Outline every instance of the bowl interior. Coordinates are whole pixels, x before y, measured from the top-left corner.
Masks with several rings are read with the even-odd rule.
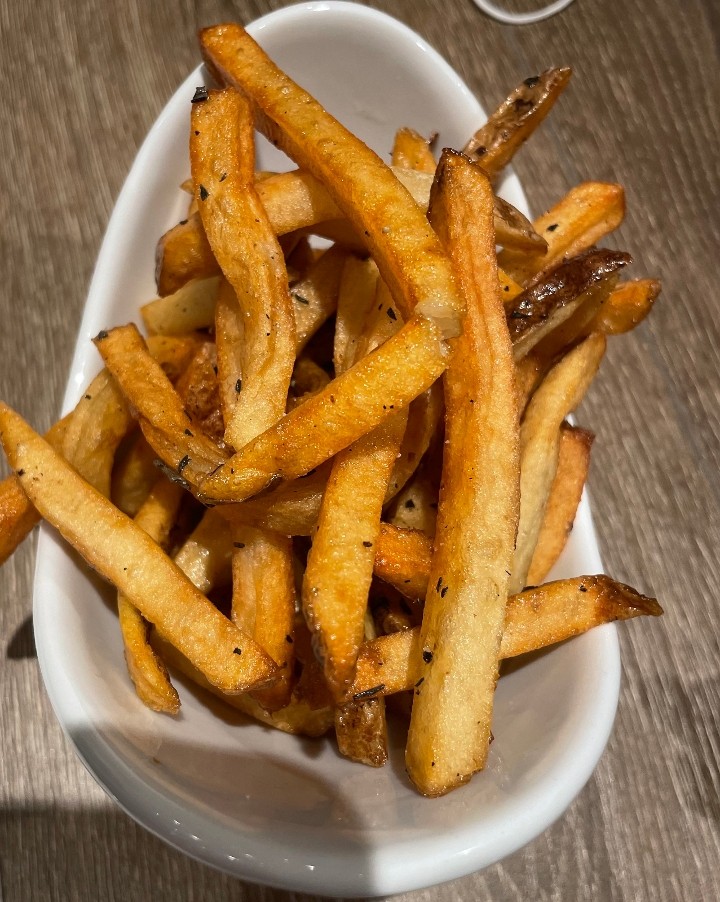
[[[38,653],[48,691],[59,719],[91,772],[126,811],[150,830],[195,857],[249,880],[297,890],[343,896],[399,892],[454,878],[495,861],[528,841],[558,816],[588,778],[608,737],[617,700],[618,662],[616,632],[609,626],[510,668],[499,684],[489,767],[468,786],[439,800],[425,800],[411,789],[404,772],[401,736],[394,736],[391,763],[377,771],[340,759],[332,742],[300,740],[251,723],[178,679],[183,709],[176,721],[150,712],[137,700],[125,669],[112,591],[92,575],[48,528],[43,528],[39,543],[34,602]],[[275,60],[386,159],[398,125],[409,125],[424,133],[439,131],[439,146],[461,146],[482,119],[482,111],[455,72],[415,34],[393,20],[364,7],[342,3],[313,3],[284,9],[257,22],[249,29]],[[138,306],[154,296],[154,249],[158,236],[182,216],[188,199],[177,187],[188,174],[187,135],[190,96],[207,78],[200,67],[185,81],[157,121],[139,153],[112,216],[90,290],[65,399],[69,410],[100,363],[88,339],[102,328],[136,317]],[[600,571],[601,567],[588,507],[585,503],[556,576]],[[290,168],[292,164],[263,141],[257,151],[261,168]],[[512,174],[502,188],[509,200],[526,210],[524,195]]]

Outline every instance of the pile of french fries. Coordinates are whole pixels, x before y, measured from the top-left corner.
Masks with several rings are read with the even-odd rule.
[[[0,406],[1,439],[14,474],[0,485],[0,562],[9,556],[42,516],[117,590],[119,619],[129,672],[141,701],[156,711],[176,715],[181,703],[168,671],[178,671],[251,717],[290,733],[319,736],[333,729],[342,755],[377,767],[387,760],[386,699],[394,695],[395,716],[409,718],[406,763],[411,780],[426,796],[440,795],[469,780],[487,762],[498,661],[555,643],[608,621],[662,612],[657,602],[602,575],[542,583],[564,547],[587,476],[593,434],[567,422],[597,373],[609,336],[630,330],[647,315],[660,289],[654,280],[617,282],[630,256],[594,246],[624,218],[623,190],[615,184],[582,183],[533,223],[494,194],[493,183],[569,81],[569,69],[553,69],[522,83],[460,151],[445,149],[437,162],[430,142],[405,126],[397,130],[390,168],[281,71],[239,25],[220,25],[200,32],[201,53],[222,89],[198,89],[190,108],[191,197],[187,217],[158,241],[157,298],[141,308],[146,339],[133,323],[100,333],[94,341],[105,365],[74,410],[41,438],[9,407]],[[284,174],[255,172],[256,127],[300,167]],[[311,235],[331,240],[321,251],[308,239]]]

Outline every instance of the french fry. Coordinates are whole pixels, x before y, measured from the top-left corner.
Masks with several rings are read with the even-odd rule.
[[[428,590],[432,549],[432,541],[420,530],[400,528],[387,523],[381,523],[375,551],[374,574],[381,579],[394,587],[406,597],[415,601],[424,600]]]
[[[606,339],[602,334],[593,334],[566,355],[550,371],[534,394],[525,412],[521,428],[521,466],[520,517],[510,583],[512,592],[522,591],[527,582],[527,575],[542,524],[550,489],[556,474],[561,423],[578,406],[597,371],[605,351]]]
[[[214,255],[236,297],[242,322],[243,339],[240,368],[236,372],[236,384],[242,389],[235,392],[233,408],[224,407],[227,443],[238,450],[277,421],[284,413],[295,356],[295,323],[283,255],[260,199],[254,189],[254,135],[250,105],[241,94],[231,88],[220,92],[211,91],[205,101],[193,105],[191,117],[190,159],[202,223]]]
[[[609,292],[610,280],[618,271],[633,261],[629,254],[602,249],[592,249],[577,256],[560,265],[549,274],[526,289],[506,305],[506,315],[513,347],[513,355],[516,362],[520,361],[532,348],[549,335],[554,335],[581,307],[599,305]],[[571,336],[563,334],[558,341],[552,339],[561,349]],[[570,334],[577,334],[581,327],[576,327]],[[551,360],[554,353],[543,355]]]
[[[372,307],[375,303],[378,280],[378,270],[371,258],[363,259],[353,256],[348,256],[345,261],[339,287],[336,321],[334,335],[333,357],[335,372],[340,373],[347,369],[346,361],[354,361],[364,327]]]
[[[118,612],[127,666],[139,698],[148,707],[158,712],[173,715],[178,713],[180,706],[179,697],[169,678],[165,665],[153,649],[148,640],[149,625],[137,609],[124,594],[118,593]],[[183,489],[162,477],[157,482],[135,517],[135,524],[142,529],[161,547],[165,547],[182,499]]]
[[[618,285],[603,304],[587,327],[587,332],[599,331],[609,335],[621,334],[635,328],[649,313],[661,290],[661,283],[655,279],[632,280]]]
[[[406,427],[385,498],[386,505],[401,492],[418,468],[430,446],[431,442],[436,434],[444,411],[442,384],[438,381],[409,405],[408,418]]]
[[[136,327],[131,324],[100,333],[94,341],[106,364],[130,404],[137,410],[144,435],[174,478],[197,482],[207,473],[217,468],[225,458],[224,454],[212,440],[204,434],[187,413],[177,393],[159,365],[152,358]]]
[[[227,694],[211,684],[197,668],[179,651],[156,634],[151,637],[154,645],[162,657],[172,669],[177,671],[200,687],[247,716],[265,725],[293,735],[300,735],[315,738],[324,735],[334,723],[334,711],[328,707],[313,707],[296,687],[296,694],[286,707],[278,711],[268,712],[248,694],[234,695]]]
[[[244,92],[254,106],[257,127],[281,149],[324,184],[331,197],[358,233],[363,235],[403,317],[408,320],[412,314],[432,320],[446,339],[459,333],[463,307],[456,290],[450,265],[424,214],[380,158],[325,111],[322,106],[279,69],[240,25],[229,24],[203,29],[199,36],[204,60],[222,84],[231,84]]]
[[[277,669],[271,660],[253,641],[226,618],[201,594],[149,536],[86,482],[38,435],[10,408],[0,403],[0,436],[9,462],[38,512],[63,535],[94,569],[116,586],[167,639],[178,647],[212,684],[226,692],[239,693],[267,682],[275,676]]]
[[[514,369],[510,339],[498,285],[492,212],[493,197],[489,179],[463,155],[445,150],[439,163],[428,217],[450,254],[468,308],[463,334],[456,340],[452,360],[445,374],[446,432],[437,530],[421,630],[423,684],[416,689],[406,748],[406,764],[409,776],[423,795],[437,796],[466,781],[484,766],[488,754],[493,700],[519,506],[519,440]]]
[[[296,604],[292,541],[285,536],[242,525],[232,529],[233,547],[232,567],[233,579],[232,619],[248,633],[270,656],[278,667],[280,673],[273,686],[255,691],[252,697],[268,711],[279,710],[289,704],[293,686],[293,632]]]
[[[202,431],[219,445],[223,442],[224,424],[220,402],[218,371],[218,361],[216,345],[210,341],[206,341],[201,344],[185,371],[176,383],[176,390],[186,411],[200,427]]]
[[[498,265],[518,283],[524,287],[549,272],[565,258],[570,258],[588,249],[600,239],[618,227],[624,218],[625,208],[624,191],[620,185],[595,182],[585,182],[572,189],[561,201],[534,222],[534,229],[547,240],[548,248],[544,254],[534,254],[507,248],[498,254]]]
[[[296,351],[299,355],[310,339],[335,311],[337,307],[340,282],[347,255],[346,251],[339,247],[332,247],[325,251],[309,268],[303,277],[293,285],[290,291],[294,311],[296,331]]]
[[[489,118],[486,124],[477,131],[464,147],[464,152],[477,160],[492,180],[496,179],[520,147],[542,122],[569,81],[572,71],[569,67],[548,69],[536,76],[524,80]]]
[[[147,498],[158,477],[158,471],[155,465],[156,456],[139,429],[128,437],[128,441],[121,446],[115,458],[112,475],[110,498],[115,506],[127,515],[134,518]]]
[[[202,481],[199,496],[210,502],[242,501],[281,479],[290,480],[306,474],[374,428],[424,391],[435,381],[445,368],[447,351],[435,325],[426,318],[413,318],[390,340],[332,381],[316,395],[291,411],[276,425],[248,444],[217,471]]]
[[[558,559],[565,545],[573,525],[589,469],[591,448],[594,437],[593,433],[575,426],[562,423],[557,468],[550,492],[543,520],[527,578],[530,585],[539,585],[545,581],[548,574]]]
[[[173,293],[150,302],[141,307],[140,311],[145,327],[149,334],[170,335],[181,335],[201,329],[209,328],[213,323],[220,277],[212,275],[206,278],[199,278],[188,281]]]
[[[598,625],[644,615],[661,616],[662,609],[655,599],[644,596],[627,586],[601,575],[557,581],[529,589],[508,599],[504,630],[500,648],[500,659],[506,659],[541,649],[581,634]],[[385,696],[415,688],[424,675],[420,629],[416,628],[380,637],[363,645],[358,660],[355,680],[351,690],[353,696],[374,697]]]
[[[396,131],[391,158],[393,166],[434,174],[437,164],[430,148],[433,139],[428,140],[410,127],[402,127]]]
[[[374,547],[380,527],[381,510],[407,421],[407,411],[399,410],[373,431],[360,438],[334,459],[324,494],[303,581],[302,602],[303,613],[313,636],[313,646],[316,656],[321,662],[330,689],[337,701],[344,701],[346,688],[353,679],[356,658],[365,633],[365,618],[373,567]],[[388,295],[379,289],[373,301],[373,314],[366,322],[346,320],[347,333],[336,357],[336,370],[342,374],[354,361],[354,357],[369,351],[400,325],[397,317],[393,320],[386,315]],[[356,731],[361,720],[372,723],[379,712],[370,713],[371,706],[365,711],[347,709],[347,729],[351,721]],[[341,302],[348,296],[341,293]],[[366,342],[361,341],[364,330]]]
[[[232,535],[227,522],[217,510],[211,509],[206,511],[199,523],[174,556],[175,563],[198,589],[205,595],[209,594],[213,589],[230,583],[233,550]]]
[[[439,494],[441,478],[443,449],[442,444],[444,433],[441,432],[435,436],[429,449],[423,458],[417,470],[392,500],[386,510],[386,518],[391,525],[421,531],[431,538],[435,537]]]

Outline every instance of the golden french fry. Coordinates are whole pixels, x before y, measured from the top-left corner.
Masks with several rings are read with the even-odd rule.
[[[170,335],[181,335],[200,329],[209,328],[213,323],[219,283],[219,275],[210,277],[193,279],[185,283],[175,292],[145,304],[140,310],[144,324],[149,334]]]
[[[545,254],[535,254],[508,248],[502,250],[498,256],[498,265],[518,283],[526,287],[532,281],[549,272],[565,258],[574,256],[589,248],[601,238],[617,228],[624,218],[625,206],[624,191],[620,185],[595,182],[585,182],[572,189],[561,201],[534,222],[534,229],[547,240],[548,248]]]
[[[415,473],[423,460],[438,429],[444,410],[442,385],[439,380],[409,405],[408,418],[404,436],[395,463],[385,499],[386,505],[401,492]]]
[[[314,395],[329,383],[330,377],[326,371],[307,355],[302,355],[296,360],[291,383],[292,393],[289,402],[290,408],[307,400],[306,396]]]
[[[334,369],[337,374],[348,369],[348,362],[356,359],[358,347],[366,321],[375,302],[378,279],[378,270],[371,258],[363,259],[350,255],[345,260],[339,287],[333,351]]]
[[[290,703],[283,709],[269,713],[248,694],[234,695],[227,694],[211,684],[197,668],[193,666],[183,654],[156,634],[152,634],[151,640],[169,666],[238,711],[268,726],[290,734],[317,737],[324,735],[333,726],[334,714],[332,708],[313,706],[302,694],[302,689],[298,686]]]
[[[276,425],[248,444],[217,471],[202,481],[200,495],[210,502],[241,501],[255,494],[273,482],[294,479],[309,472],[370,431],[429,387],[445,369],[447,352],[436,326],[427,318],[413,318],[391,339],[336,378],[317,394],[289,413]]]
[[[413,476],[392,500],[386,511],[386,518],[390,524],[397,527],[422,531],[426,535],[431,538],[435,537],[443,452],[442,444],[444,432],[440,431],[434,438],[431,445]]]
[[[278,666],[280,673],[273,686],[255,691],[252,696],[265,710],[274,711],[283,708],[290,702],[293,685],[293,637],[296,603],[292,542],[288,537],[240,524],[232,529],[233,549],[232,565],[233,581],[232,620],[249,633]]]
[[[290,295],[293,302],[296,328],[296,348],[298,355],[304,349],[310,339],[336,310],[341,277],[347,256],[347,250],[336,246],[328,249],[309,267],[303,278],[291,286]]]
[[[175,387],[186,411],[201,428],[203,432],[219,445],[223,443],[224,425],[220,404],[217,349],[215,343],[205,340],[199,347],[182,376],[178,380]]]
[[[641,615],[660,616],[663,610],[655,599],[644,596],[627,586],[602,575],[563,580],[528,589],[508,599],[504,630],[499,655],[505,659],[541,649],[581,634],[596,626],[613,621],[630,619]],[[421,688],[417,683],[423,679],[422,644],[419,627],[380,637],[363,645],[358,659],[356,675],[351,691],[353,695],[368,698]]]
[[[603,304],[587,327],[587,332],[599,331],[609,335],[621,334],[635,328],[649,313],[661,290],[661,284],[658,280],[645,279],[631,281],[618,285]]]
[[[525,412],[521,428],[521,473],[520,518],[510,583],[512,592],[522,591],[527,582],[527,575],[542,524],[550,489],[556,474],[561,423],[579,404],[596,373],[605,351],[606,339],[602,334],[593,334],[565,356],[550,371],[532,397]]]
[[[135,517],[148,496],[158,477],[158,470],[155,464],[157,458],[155,453],[144,438],[141,431],[137,429],[119,449],[113,466],[110,499],[122,512],[131,517]]]
[[[432,548],[431,539],[419,530],[402,528],[386,523],[382,523],[376,544],[374,570],[375,575],[395,588],[406,597],[415,601],[424,600],[428,589]]]
[[[467,308],[463,333],[455,342],[452,360],[445,374],[446,431],[437,530],[421,630],[423,684],[416,689],[406,748],[406,764],[409,776],[422,793],[435,797],[470,779],[473,773],[484,767],[489,747],[492,709],[519,506],[519,430],[512,348],[497,280],[492,188],[484,172],[462,155],[443,150],[430,202],[429,218],[450,255]]]
[[[302,605],[306,621],[312,633],[315,653],[322,664],[327,682],[335,698],[343,702],[347,687],[353,679],[356,658],[365,633],[365,617],[373,567],[374,547],[380,527],[381,510],[407,422],[407,411],[399,410],[373,431],[360,438],[335,458],[322,499],[317,525],[303,580]],[[384,341],[387,333],[397,329],[400,320],[386,316],[387,302],[393,300],[382,290],[378,290],[372,304],[372,314],[355,320],[345,317],[346,334],[336,356],[336,371],[341,373],[351,366],[355,356],[372,350],[375,343]],[[371,718],[369,709],[365,713],[346,711],[346,718],[358,728],[360,718]],[[371,307],[366,298],[361,297],[365,311]],[[341,303],[348,296],[341,293]]]
[[[538,585],[543,582],[561,554],[571,531],[589,469],[591,448],[594,437],[593,433],[575,426],[562,423],[556,474],[551,487],[543,521],[538,537],[527,578],[530,585]]]
[[[329,194],[357,232],[366,238],[368,247],[404,318],[408,319],[413,313],[436,323],[445,338],[458,335],[463,309],[454,284],[451,268],[440,244],[421,210],[378,156],[340,124],[275,65],[240,25],[228,24],[204,29],[200,32],[200,43],[205,62],[222,83],[234,85],[248,96],[255,110],[257,124],[273,142],[325,185]]]
[[[209,509],[175,555],[174,560],[177,565],[196,587],[206,596],[216,587],[227,585],[231,582],[231,564],[233,551],[232,536],[228,523],[217,510]]]
[[[193,104],[191,119],[190,159],[202,223],[214,255],[237,300],[237,317],[241,318],[243,342],[240,354],[240,367],[235,370],[236,389],[232,409],[225,403],[225,439],[232,447],[239,449],[278,420],[284,413],[295,356],[295,323],[283,254],[260,199],[254,189],[254,133],[250,105],[241,94],[231,88],[220,92],[210,91],[205,102]],[[225,298],[227,290],[223,285],[220,292]],[[218,344],[224,333],[217,333]]]
[[[524,80],[492,114],[485,125],[476,132],[464,148],[464,152],[474,157],[492,179],[496,178],[521,146],[544,119],[567,84],[572,73],[570,67],[548,69],[536,76]]]
[[[437,164],[430,148],[433,139],[426,139],[410,127],[402,127],[396,131],[391,159],[393,167],[399,167],[434,174]]]
[[[241,692],[267,682],[275,676],[277,669],[271,660],[253,641],[226,618],[201,594],[149,536],[86,482],[17,414],[5,405],[0,404],[0,432],[6,455],[31,500],[41,515],[63,535],[92,567],[116,586],[171,643],[177,645],[214,685],[226,692]]]
[[[169,678],[165,665],[153,649],[148,640],[149,625],[134,605],[123,593],[118,593],[118,611],[126,661],[129,673],[141,701],[152,710],[173,715],[179,711],[180,705],[179,697]],[[157,482],[135,517],[135,524],[142,529],[161,547],[165,547],[182,499],[183,489],[162,477]]]
[[[130,404],[138,413],[143,434],[166,466],[166,475],[196,483],[207,473],[217,468],[225,458],[224,454],[190,417],[177,393],[159,365],[154,361],[136,327],[131,324],[100,333],[94,341],[106,364]]]

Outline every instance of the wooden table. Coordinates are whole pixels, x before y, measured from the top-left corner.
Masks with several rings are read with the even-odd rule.
[[[517,170],[537,212],[585,177],[620,181],[627,189],[629,215],[611,244],[632,250],[636,274],[661,276],[665,288],[655,314],[637,332],[611,343],[608,364],[581,411],[581,421],[598,431],[591,482],[597,527],[607,572],[662,599],[666,617],[622,628],[623,684],[615,732],[593,777],[562,819],[528,847],[481,874],[404,897],[409,900],[695,900],[720,898],[720,654],[716,592],[720,577],[716,550],[720,539],[720,293],[717,286],[719,185],[718,172],[718,8],[714,0],[579,0],[562,15],[536,26],[513,28],[491,23],[467,0],[383,2],[371,4],[400,16],[438,48],[491,108],[516,81],[553,63],[573,65],[574,82],[550,120],[517,159]],[[57,415],[90,275],[112,205],[144,134],[175,87],[199,59],[193,36],[197,26],[229,18],[249,21],[282,3],[247,0],[233,3],[129,0],[25,3],[1,0],[0,64],[3,85],[0,311],[0,396],[44,430]],[[186,859],[134,825],[89,778],[61,733],[45,696],[34,652],[30,611],[34,542],[29,540],[0,572],[0,896],[1,900],[282,900],[298,897],[243,884]]]

